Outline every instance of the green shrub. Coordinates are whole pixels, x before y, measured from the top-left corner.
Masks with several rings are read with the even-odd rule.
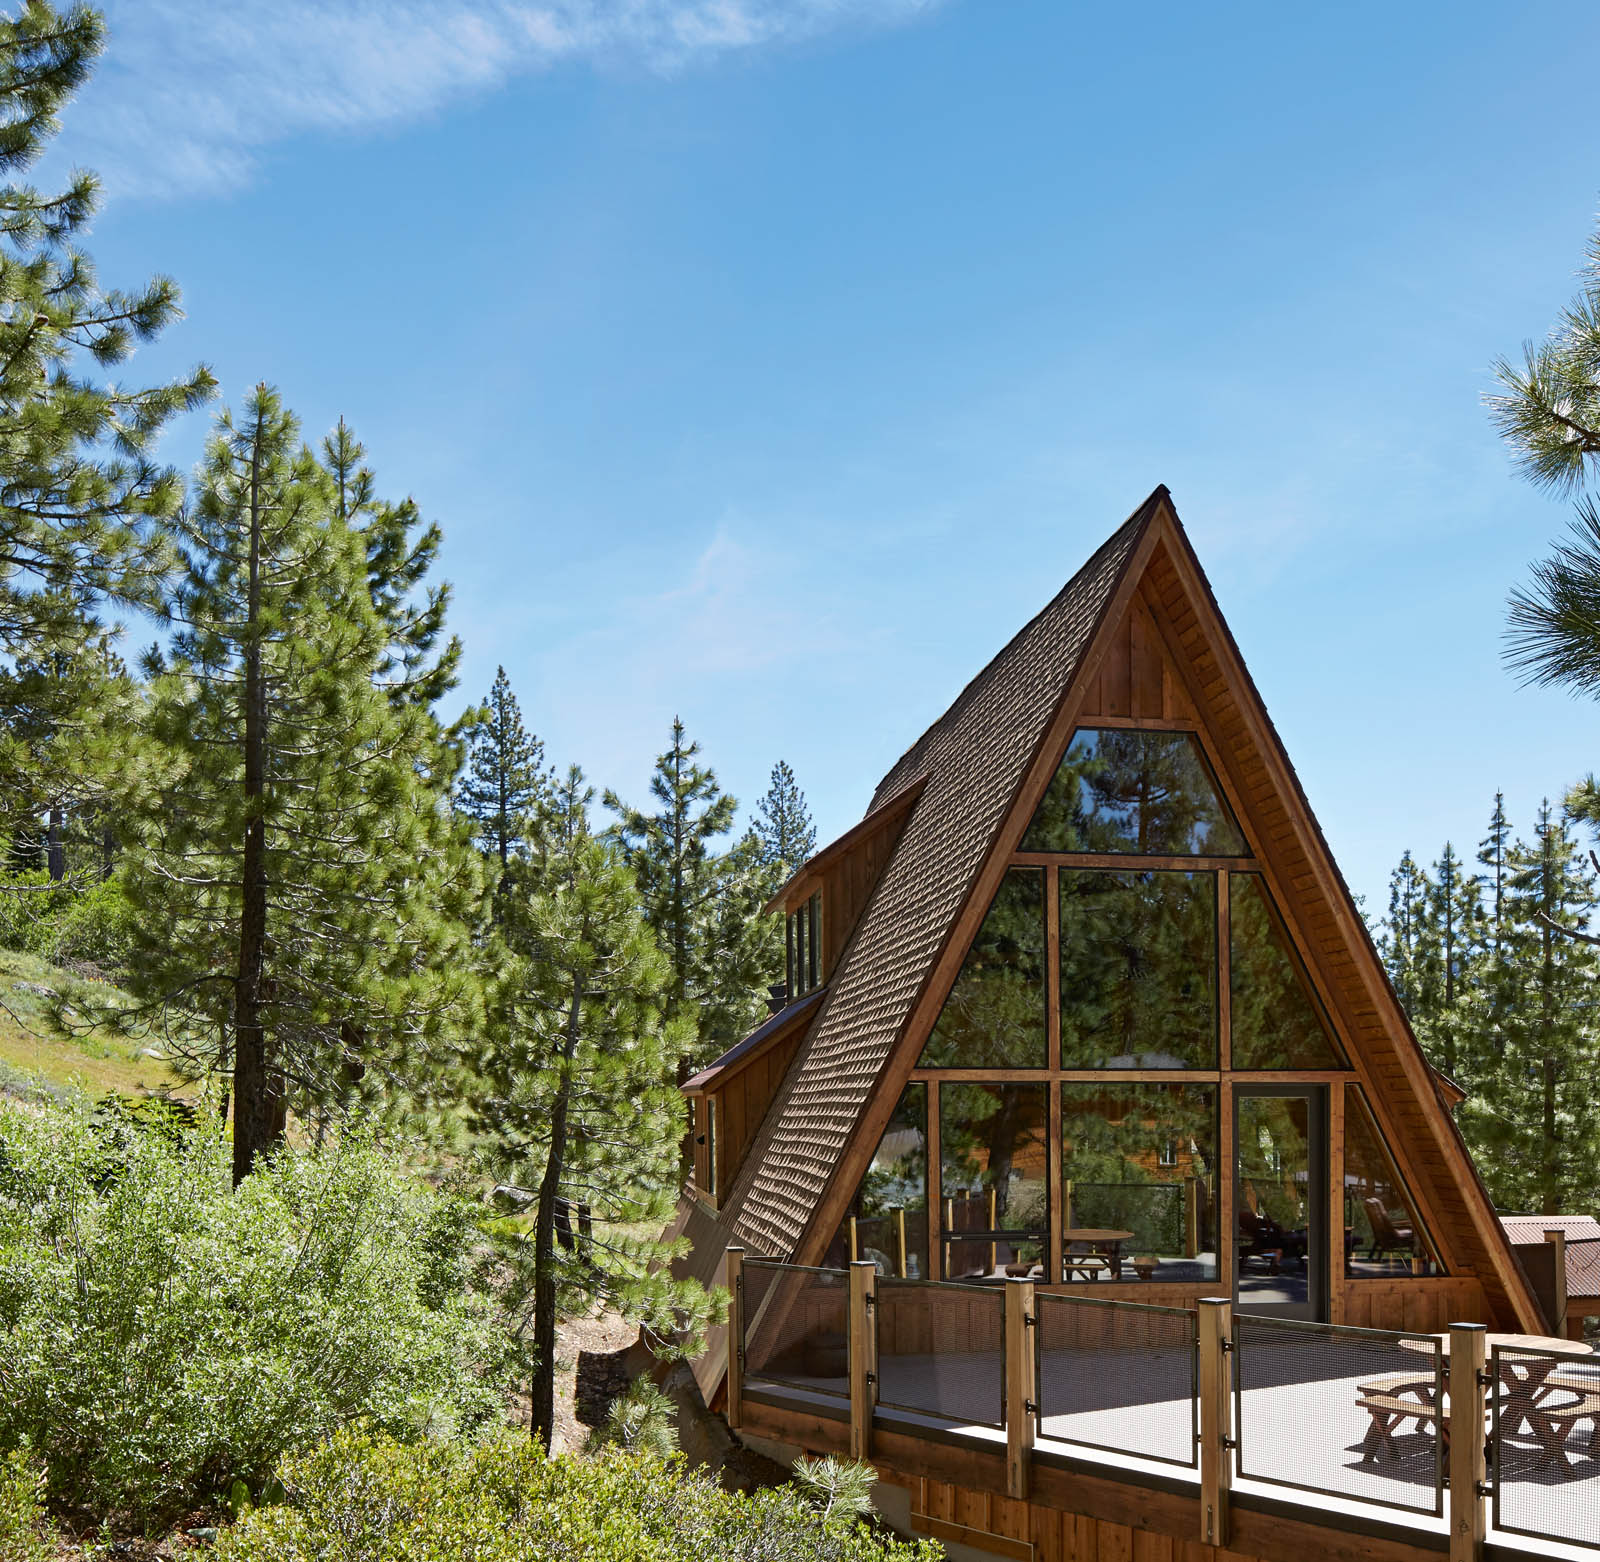
[[[60,966],[86,963],[114,972],[125,967],[131,948],[131,909],[118,880],[52,886],[47,873],[40,871],[7,876],[0,888],[0,946],[33,954]]]
[[[218,1540],[217,1562],[531,1562],[547,1558],[582,1558],[586,1562],[935,1562],[941,1552],[930,1544],[909,1545],[861,1524],[827,1526],[799,1493],[783,1487],[746,1496],[729,1493],[675,1459],[611,1449],[592,1457],[545,1457],[532,1439],[508,1435],[467,1452],[438,1445],[408,1447],[348,1431],[307,1456],[287,1461],[281,1471],[288,1502],[254,1510]]]
[[[27,1448],[13,1448],[0,1459],[0,1557],[7,1562],[46,1562],[56,1554],[54,1534],[43,1508],[44,1476],[32,1460]]]
[[[239,1480],[258,1493],[282,1453],[311,1446],[357,1420],[401,1439],[473,1431],[501,1414],[502,1339],[491,1317],[472,1298],[447,1236],[470,1229],[441,1210],[441,1198],[404,1175],[362,1135],[318,1152],[284,1152],[232,1191],[228,1148],[212,1121],[129,1134],[118,1144],[116,1176],[105,1175],[106,1139],[85,1111],[0,1106],[0,1447],[28,1437],[46,1461],[54,1501],[145,1523],[225,1496]]]

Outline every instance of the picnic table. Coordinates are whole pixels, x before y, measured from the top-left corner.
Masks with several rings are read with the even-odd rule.
[[[1070,1278],[1080,1274],[1086,1277],[1096,1277],[1104,1271],[1114,1281],[1121,1277],[1121,1244],[1134,1238],[1134,1231],[1103,1228],[1068,1228],[1062,1231],[1065,1275]]]
[[[1586,1418],[1592,1422],[1591,1453],[1600,1447],[1600,1379],[1563,1376],[1563,1359],[1594,1354],[1588,1344],[1557,1337],[1488,1333],[1484,1347],[1500,1370],[1490,1397],[1490,1408],[1513,1433],[1525,1426],[1539,1443],[1546,1458],[1567,1473],[1570,1469],[1564,1445],[1575,1423]],[[1397,1374],[1358,1385],[1358,1402],[1372,1420],[1362,1450],[1366,1461],[1381,1447],[1394,1454],[1393,1433],[1409,1419],[1421,1430],[1432,1422],[1445,1435],[1444,1408],[1435,1402],[1433,1376]],[[1450,1335],[1440,1334],[1400,1340],[1401,1348],[1431,1356],[1438,1349],[1448,1383]]]

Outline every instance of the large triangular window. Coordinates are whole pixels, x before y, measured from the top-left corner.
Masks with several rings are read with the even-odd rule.
[[[921,1067],[976,1068],[1046,1067],[1047,1061],[1045,974],[1046,937],[1043,869],[1021,867],[1008,870],[964,961],[921,1057]]]
[[[1022,842],[1022,850],[1058,853],[1109,853],[1160,856],[1247,856],[1243,834],[1226,806],[1196,736],[1192,732],[1105,728],[1078,728]]]
[[[1346,1066],[1324,1012],[1312,988],[1260,874],[1235,872],[1230,875],[1230,999],[1232,1068],[1249,1070],[1342,1068]]]
[[[1437,1252],[1418,1216],[1418,1206],[1405,1185],[1361,1089],[1352,1085],[1345,1090],[1345,1274],[1351,1278],[1377,1278],[1399,1274],[1434,1275],[1445,1273]]]

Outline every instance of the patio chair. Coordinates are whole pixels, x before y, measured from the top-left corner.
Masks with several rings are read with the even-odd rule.
[[[1372,1239],[1368,1255],[1369,1260],[1376,1260],[1387,1252],[1412,1253],[1415,1240],[1412,1227],[1395,1225],[1381,1199],[1374,1196],[1362,1200],[1372,1231]]]
[[[1305,1233],[1287,1230],[1279,1225],[1270,1215],[1241,1207],[1238,1213],[1241,1242],[1239,1253],[1241,1265],[1251,1259],[1266,1262],[1268,1274],[1278,1274],[1285,1258],[1303,1261],[1305,1254]]]

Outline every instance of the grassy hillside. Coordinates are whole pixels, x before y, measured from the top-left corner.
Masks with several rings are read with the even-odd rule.
[[[34,1081],[55,1086],[75,1085],[96,1096],[108,1091],[136,1094],[161,1089],[179,1089],[179,1081],[165,1062],[146,1055],[146,1043],[98,1030],[82,1037],[66,1033],[53,1019],[53,994],[69,996],[79,979],[35,956],[0,949],[0,1089],[22,1089]],[[116,997],[117,989],[98,986],[97,996]]]

